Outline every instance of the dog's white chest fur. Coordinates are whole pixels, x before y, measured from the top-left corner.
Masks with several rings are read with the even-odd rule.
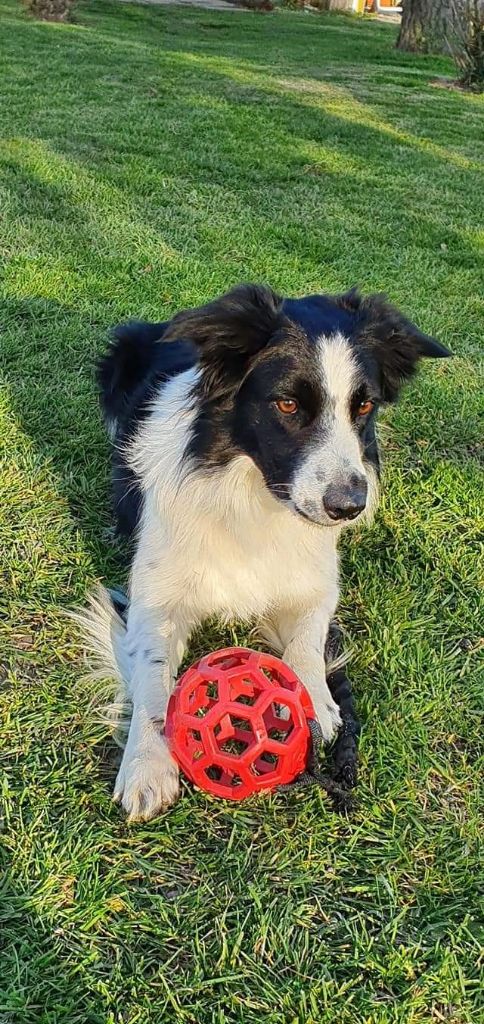
[[[241,456],[218,473],[208,474],[188,468],[188,472],[179,471],[194,417],[187,397],[194,382],[194,371],[189,371],[167,385],[146,426],[142,425],[129,454],[129,461],[145,484],[145,506],[140,540],[143,560],[151,553],[165,608],[183,607],[188,618],[196,620],[214,615],[248,620],[269,615],[273,607],[302,607],[310,605],[335,588],[337,580],[336,532],[303,521],[270,495],[259,471],[248,456]]]
[[[167,607],[183,606],[189,618],[198,619],[216,615],[247,620],[267,616],[275,606],[292,608],[310,605],[336,585],[337,568],[335,537],[314,525],[302,522],[268,495],[257,470],[248,458],[240,457],[222,477],[191,476],[176,497],[170,488],[159,487],[146,496],[145,535],[158,561],[159,586],[163,589],[163,604]]]

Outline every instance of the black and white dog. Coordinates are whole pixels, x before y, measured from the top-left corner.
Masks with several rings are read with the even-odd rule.
[[[120,679],[133,708],[130,728],[114,792],[131,818],[150,818],[178,798],[178,771],[162,734],[166,706],[189,636],[196,625],[211,616],[256,622],[273,649],[290,665],[309,689],[325,742],[331,741],[340,724],[340,713],[325,679],[324,653],[328,630],[338,602],[338,541],[342,528],[368,514],[377,501],[379,468],[375,423],[379,404],[396,401],[402,384],[413,374],[420,357],[443,357],[450,354],[441,344],[424,334],[380,296],[362,297],[355,291],[336,297],[320,295],[285,300],[264,286],[243,285],[201,308],[184,311],[165,324],[133,323],[120,327],[99,371],[103,410],[114,445],[114,493],[118,531],[134,540],[127,623],[118,616],[107,592],[92,603],[89,631],[106,670]]]

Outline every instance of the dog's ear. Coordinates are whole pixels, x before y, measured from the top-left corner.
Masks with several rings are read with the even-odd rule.
[[[204,306],[180,313],[172,320],[164,336],[166,340],[181,338],[194,342],[199,349],[205,390],[216,391],[225,382],[232,385],[243,377],[249,359],[264,347],[278,328],[281,321],[282,298],[267,287],[260,285],[239,285],[218,299]]]
[[[356,315],[358,323],[357,331],[358,339],[376,360],[380,370],[383,402],[395,402],[402,386],[416,371],[420,358],[441,358],[451,356],[451,352],[435,339],[424,333],[386,300],[385,296],[377,295],[361,298],[358,292],[354,289],[340,298],[341,305]]]

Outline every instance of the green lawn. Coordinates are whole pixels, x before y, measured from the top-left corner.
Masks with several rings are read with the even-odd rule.
[[[479,577],[480,415],[484,381],[477,362],[482,330],[482,171],[484,112],[483,99],[430,86],[430,78],[452,71],[445,60],[407,57],[394,51],[392,26],[332,15],[222,13],[80,2],[75,25],[34,24],[15,0],[0,0],[2,295],[0,680],[4,867],[0,882],[0,1024],[261,1024],[475,1024],[479,1020],[479,775],[483,760],[479,719]],[[127,562],[109,543],[108,448],[97,409],[92,365],[111,325],[128,316],[164,317],[188,304],[199,303],[243,279],[266,281],[285,293],[347,289],[384,290],[423,326],[451,347],[457,358],[428,367],[381,427],[385,454],[384,499],[374,527],[345,544],[342,617],[354,644],[352,670],[363,726],[359,807],[350,820],[336,816],[318,791],[232,807],[189,791],[165,819],[128,827],[110,799],[117,753],[96,722],[92,691],[82,679],[82,651],[62,609],[82,600],[95,580],[123,581]],[[194,651],[246,638],[235,625],[197,638]]]

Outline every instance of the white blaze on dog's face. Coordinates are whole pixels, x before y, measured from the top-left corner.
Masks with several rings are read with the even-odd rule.
[[[192,396],[194,420],[185,455],[187,464],[206,474],[222,469],[244,454],[256,464],[270,493],[298,515],[324,527],[341,526],[358,518],[377,495],[378,457],[375,421],[379,404],[396,400],[403,383],[413,374],[421,356],[441,357],[450,354],[438,342],[427,336],[378,295],[363,300],[355,291],[339,297],[319,296],[285,300],[262,286],[241,286],[209,305],[179,315],[169,324],[164,336],[167,341],[190,340],[199,353],[200,378]]]
[[[319,338],[315,347],[315,359],[320,372],[321,408],[312,428],[312,437],[307,446],[290,488],[290,496],[297,512],[318,523],[332,525],[357,518],[365,509],[369,491],[368,475],[362,456],[361,438],[355,427],[355,421],[353,397],[361,384],[361,371],[348,342],[341,334]],[[371,483],[375,479],[372,472]]]

